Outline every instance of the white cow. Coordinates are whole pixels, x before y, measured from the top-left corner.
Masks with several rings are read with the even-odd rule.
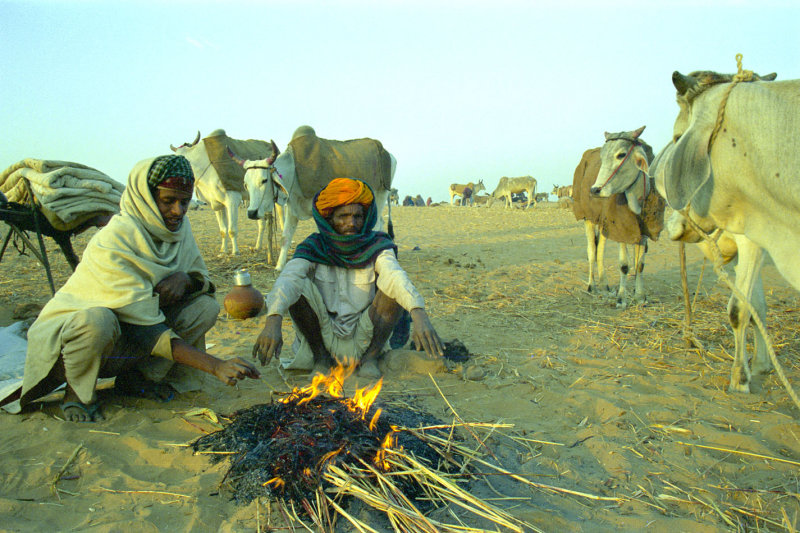
[[[749,260],[756,277],[761,263],[761,248],[769,253],[779,271],[795,288],[800,290],[800,266],[796,259],[800,235],[800,181],[797,171],[800,160],[800,103],[800,79],[774,83],[775,73],[762,77],[746,72],[735,75],[722,75],[707,71],[694,72],[685,76],[676,71],[672,76],[680,109],[674,125],[673,140],[659,155],[652,169],[658,190],[674,210],[686,210],[692,218],[702,221],[707,226],[716,226],[744,239],[759,250]],[[745,376],[737,375],[734,367],[729,390],[748,392],[750,376],[745,365]],[[765,370],[765,365],[754,359],[754,371]],[[736,287],[741,288],[738,267]]]
[[[393,178],[396,167],[396,158],[384,150],[380,143],[371,139],[344,141],[321,140],[336,147],[335,153],[346,153],[349,146],[354,146],[363,141],[367,141],[371,148],[369,157],[365,156],[358,161],[336,159],[335,164],[330,161],[331,155],[326,155],[323,164],[326,168],[335,168],[336,175],[329,175],[327,170],[314,176],[319,181],[311,188],[298,178],[297,168],[298,164],[295,160],[295,146],[300,146],[300,142],[317,139],[316,134],[311,126],[301,126],[293,134],[292,141],[284,152],[280,153],[274,144],[274,152],[270,158],[255,161],[238,158],[245,170],[245,183],[251,196],[250,209],[256,209],[259,217],[272,210],[283,194],[286,199],[284,227],[280,253],[276,266],[277,271],[282,270],[288,258],[288,253],[299,220],[305,220],[312,217],[312,202],[314,194],[332,180],[338,177],[351,177],[363,180],[372,188],[375,197],[375,201],[380,213],[384,204],[388,206],[389,228],[391,234],[391,206],[388,200],[391,189],[381,181],[381,176],[364,171],[365,167],[382,168],[382,163],[387,163],[389,182]],[[379,232],[383,227],[383,217],[379,215],[375,228]],[[371,161],[376,151],[382,161]],[[323,149],[322,153],[330,154]]]
[[[696,72],[685,76],[675,71],[672,81],[678,91],[679,114],[674,125],[674,142],[667,146],[653,170],[657,188],[673,209],[680,210],[690,205],[693,212],[712,221],[714,225],[735,234],[743,234],[768,252],[780,272],[796,289],[800,290],[800,264],[797,260],[797,251],[800,247],[800,138],[800,102],[800,80],[778,82],[760,81],[774,77],[756,77],[756,81],[731,84],[732,77],[708,72]],[[715,128],[725,94],[727,98],[720,127]]]
[[[220,229],[221,242],[220,255],[227,253],[227,241],[230,240],[232,255],[238,255],[239,251],[237,242],[238,226],[238,208],[247,197],[243,179],[243,174],[240,169],[236,172],[226,172],[225,180],[218,172],[219,164],[225,161],[219,161],[223,156],[219,155],[215,156],[216,165],[212,163],[206,145],[208,140],[214,140],[224,148],[229,144],[243,145],[257,153],[263,153],[263,157],[267,157],[271,152],[271,145],[265,141],[239,141],[228,137],[223,129],[217,129],[201,142],[199,130],[194,141],[190,143],[185,143],[176,148],[170,144],[172,151],[187,158],[191,165],[195,178],[195,187],[198,198],[207,203],[214,212]],[[258,220],[258,230],[255,249],[260,249],[268,222],[263,217]],[[237,166],[233,163],[233,167],[223,166],[229,170]],[[226,149],[224,157],[228,158]]]
[[[715,227],[707,219],[703,220],[690,212],[692,219],[702,231],[710,235],[716,242],[724,263],[737,259],[735,270],[735,286],[745,296],[756,311],[763,325],[765,324],[767,307],[760,272],[764,259],[763,249],[745,236],[733,234]],[[751,320],[750,312],[747,306],[739,305],[736,296],[732,293],[727,307],[728,317],[734,334],[735,348],[728,391],[750,393],[751,373],[762,374],[769,372],[772,367],[767,350],[765,340],[759,327],[754,327],[755,349],[752,360],[752,370],[749,364],[746,346],[746,329]],[[710,243],[692,228],[680,212],[675,211],[666,222],[665,229],[670,239],[684,242],[697,243],[707,258],[715,260]]]
[[[506,198],[506,207],[513,207],[513,201],[512,194],[527,192],[528,201],[526,207],[528,209],[535,196],[535,192],[537,184],[536,179],[528,175],[528,176],[510,178],[506,177],[502,177],[497,186],[491,195],[493,199],[497,199]]]

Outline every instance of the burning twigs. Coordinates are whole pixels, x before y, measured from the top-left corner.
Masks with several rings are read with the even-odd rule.
[[[395,530],[416,532],[463,531],[465,526],[445,524],[437,508],[459,508],[475,516],[479,521],[513,531],[536,529],[470,494],[466,489],[471,474],[468,465],[475,452],[466,455],[453,452],[453,428],[426,414],[390,405],[373,406],[381,385],[380,381],[371,388],[358,389],[352,397],[344,397],[343,382],[353,368],[336,368],[329,377],[317,376],[306,388],[296,389],[275,403],[255,406],[232,415],[232,423],[223,430],[202,437],[193,443],[194,449],[234,453],[229,455],[212,454],[212,462],[231,458],[231,466],[222,482],[232,488],[235,500],[244,503],[266,495],[284,508],[298,509],[322,531],[333,531],[337,519],[343,519],[360,531],[375,531],[360,520],[348,506],[354,499],[386,516],[387,526]]]

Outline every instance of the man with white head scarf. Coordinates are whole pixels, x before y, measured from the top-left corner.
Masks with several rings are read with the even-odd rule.
[[[44,308],[28,332],[28,348],[20,404],[24,406],[66,382],[66,391],[62,410],[67,420],[85,422],[103,419],[95,392],[97,377],[116,377],[116,388],[123,393],[166,399],[171,396],[171,389],[163,380],[176,362],[212,374],[230,386],[245,377],[257,378],[259,373],[251,363],[241,359],[221,360],[205,352],[205,334],[215,323],[220,307],[212,295],[215,289],[185,216],[193,190],[194,178],[189,163],[183,156],[169,155],[140,161],[132,170],[120,202],[120,212],[91,239],[75,272]]]

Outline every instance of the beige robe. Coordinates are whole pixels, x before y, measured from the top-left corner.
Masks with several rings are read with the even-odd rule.
[[[147,184],[147,173],[154,159],[140,161],[132,170],[120,203],[121,214],[117,215],[91,239],[76,270],[65,284],[46,305],[28,332],[28,345],[22,391],[23,404],[36,398],[26,398],[26,393],[46,378],[59,358],[62,348],[62,331],[65,324],[76,311],[97,307],[112,309],[119,321],[137,325],[153,325],[165,322],[165,317],[159,306],[159,296],[153,292],[155,285],[171,274],[181,271],[204,281],[203,292],[212,287],[205,264],[192,234],[188,218],[184,218],[180,228],[174,232],[167,229]],[[96,375],[90,372],[83,376],[74,376],[69,384],[83,402],[91,401]],[[169,343],[165,335],[175,336],[172,331],[166,331],[155,347],[162,351]],[[84,353],[86,358],[101,357],[95,353]]]

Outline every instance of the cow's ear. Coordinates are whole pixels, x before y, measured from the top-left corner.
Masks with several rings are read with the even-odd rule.
[[[664,171],[664,188],[668,204],[674,209],[679,210],[684,208],[701,188],[710,179],[712,171],[711,162],[708,152],[708,145],[713,125],[693,123],[683,134],[674,147],[665,154],[663,163],[659,161],[659,172]]]
[[[272,172],[271,175],[273,182],[282,190],[284,194],[288,197],[289,194],[287,190],[284,185],[283,181],[279,178],[278,178],[274,172]]]
[[[649,166],[646,155],[642,149],[635,149],[632,155],[632,159],[634,163],[637,168],[647,174],[649,169]]]

